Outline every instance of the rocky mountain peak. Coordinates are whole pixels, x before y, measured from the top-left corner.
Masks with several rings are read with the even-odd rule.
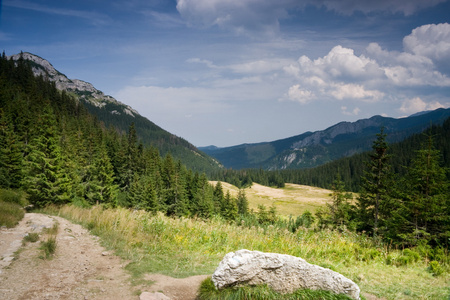
[[[32,72],[37,76],[42,76],[55,83],[57,89],[62,90],[77,95],[79,99],[97,107],[103,108],[109,103],[113,103],[121,107],[121,112],[116,109],[110,112],[112,114],[121,114],[123,113],[132,116],[139,115],[139,113],[131,107],[120,102],[111,96],[105,94],[101,91],[96,89],[91,83],[76,79],[71,79],[54,68],[52,64],[46,60],[34,54],[27,52],[16,54],[8,57],[16,61],[22,58],[31,62]]]

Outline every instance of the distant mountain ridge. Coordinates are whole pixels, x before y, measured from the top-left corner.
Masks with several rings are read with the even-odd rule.
[[[73,95],[83,103],[88,110],[107,126],[112,126],[123,132],[127,132],[131,123],[134,123],[136,131],[143,145],[154,146],[160,151],[161,155],[171,153],[176,159],[180,159],[186,166],[194,170],[204,171],[221,167],[220,163],[211,157],[200,151],[196,147],[185,140],[168,132],[141,115],[130,106],[123,103],[97,89],[90,83],[77,79],[70,79],[65,75],[54,68],[50,62],[36,55],[26,52],[7,57],[10,59],[17,60],[22,59],[29,62],[35,76],[42,76],[55,84],[58,89]]]
[[[437,110],[420,113],[409,117],[397,119],[379,116],[374,116],[368,119],[363,119],[353,122],[341,122],[324,130],[312,132],[308,132],[295,136],[270,142],[251,144],[245,144],[229,147],[219,148],[212,146],[204,147],[199,149],[219,160],[225,167],[234,169],[253,168],[261,168],[269,170],[295,169],[315,167],[334,160],[369,150],[375,137],[382,126],[387,134],[387,141],[392,143],[401,141],[413,134],[421,132],[430,126],[442,124],[450,115],[450,109],[437,109]]]

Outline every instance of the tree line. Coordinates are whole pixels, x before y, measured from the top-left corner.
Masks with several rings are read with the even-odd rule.
[[[289,183],[300,184],[330,189],[332,188],[337,173],[340,173],[340,178],[348,191],[355,192],[361,192],[361,179],[364,174],[365,162],[370,158],[370,151],[360,153],[333,161],[317,167],[306,169],[296,169],[267,171],[263,169],[251,169],[235,170],[231,169],[221,170],[213,170],[208,173],[212,179],[228,182],[239,187],[249,186],[254,182],[269,186],[278,187],[283,187],[285,183]],[[433,146],[440,151],[440,163],[443,168],[450,168],[450,118],[440,125],[433,125],[423,133],[414,134],[403,141],[389,145],[387,152],[390,156],[390,164],[393,172],[401,176],[406,174],[407,168],[413,161],[416,153],[427,140],[429,135],[433,137],[432,142]],[[450,181],[450,173],[446,176]]]

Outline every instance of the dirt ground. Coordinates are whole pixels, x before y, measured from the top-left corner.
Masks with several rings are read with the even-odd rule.
[[[187,300],[195,299],[199,285],[206,276],[195,276],[183,279],[179,279],[157,274],[147,274],[146,279],[154,282],[150,287],[132,286],[129,274],[123,269],[127,262],[107,251],[100,245],[98,238],[92,235],[85,229],[62,218],[34,213],[27,213],[19,225],[12,229],[0,228],[0,299],[18,300],[23,299],[100,299],[138,299],[145,294],[146,299],[159,299],[157,295],[153,298],[151,293],[156,292],[162,293],[172,300],[182,299]],[[56,221],[59,229],[56,238],[57,245],[55,254],[52,259],[42,259],[42,252],[39,248],[40,242],[22,244],[23,238],[29,233],[35,232],[40,233],[40,240],[46,240],[46,235],[42,232],[44,228],[51,228]]]

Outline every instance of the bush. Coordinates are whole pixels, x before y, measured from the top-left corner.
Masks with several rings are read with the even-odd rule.
[[[411,249],[407,249],[409,248],[403,250],[401,255],[399,256],[388,255],[386,259],[386,264],[390,265],[401,266],[406,266],[419,261],[420,257],[421,257],[419,253]]]
[[[444,273],[444,269],[443,268],[439,263],[440,262],[435,261],[431,261],[428,268],[427,267],[428,272],[429,272],[434,276],[439,276],[443,274]]]

